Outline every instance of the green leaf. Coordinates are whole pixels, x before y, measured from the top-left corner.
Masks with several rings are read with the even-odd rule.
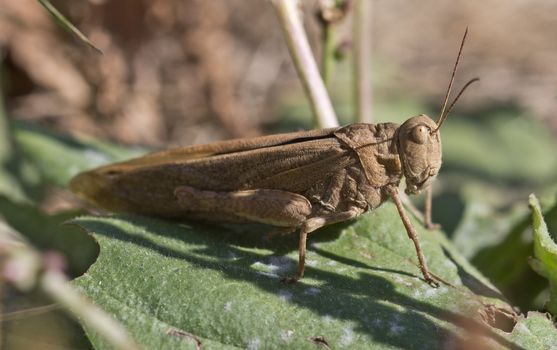
[[[488,180],[497,184],[506,183],[510,188],[526,184],[530,186],[557,182],[557,158],[553,156],[557,145],[549,130],[532,118],[515,111],[505,111],[481,114],[482,121],[459,118],[455,116],[442,128],[444,166],[442,173],[455,173],[473,178]]]
[[[32,203],[31,199],[40,199],[47,185],[55,185],[63,188],[71,178],[78,173],[107,163],[121,161],[145,154],[148,149],[140,147],[121,146],[83,136],[71,136],[63,134],[23,122],[14,121],[11,126],[10,132],[14,142],[15,155],[3,164],[0,163],[0,195],[7,197],[19,203]]]
[[[101,54],[104,52],[97,47],[78,29],[63,15],[51,4],[49,0],[37,0],[48,12],[52,17],[62,28],[75,36],[80,40],[99,53]]]
[[[27,200],[27,197],[21,183],[18,179],[19,173],[16,164],[17,152],[13,144],[11,123],[8,119],[4,105],[3,91],[0,88],[0,194],[21,202]],[[0,57],[0,65],[3,65],[3,57]]]
[[[96,258],[99,250],[98,246],[93,239],[74,226],[63,225],[64,222],[76,216],[76,211],[61,213],[50,215],[44,213],[31,205],[16,203],[0,196],[0,212],[4,220],[12,227],[25,236],[34,247],[42,251],[55,250],[61,253],[65,257],[67,264],[67,272],[72,276],[78,276],[84,273]]]
[[[510,337],[510,338],[517,345],[524,349],[553,349],[557,343],[557,333],[554,324],[550,321],[546,315],[536,312],[528,312],[527,317],[520,317]]]
[[[15,130],[15,139],[21,152],[25,158],[38,168],[42,177],[49,182],[64,187],[71,178],[79,172],[112,162],[124,160],[144,154],[146,149],[138,147],[123,147],[85,137],[72,137],[27,124],[17,122]]]
[[[168,222],[156,219],[129,215],[116,215],[112,217],[82,217],[72,221],[94,235],[101,248],[100,255],[88,272],[75,281],[84,293],[126,325],[136,340],[146,348],[195,348],[198,340],[204,348],[217,349],[246,348],[250,349],[299,348],[315,349],[318,339],[324,339],[331,348],[370,349],[415,348],[434,349],[467,341],[478,336],[486,345],[507,348],[520,344],[533,344],[529,349],[544,349],[536,345],[539,339],[551,335],[539,332],[509,333],[484,323],[487,305],[499,315],[513,312],[502,296],[458,253],[441,232],[427,232],[418,228],[430,269],[450,284],[434,289],[423,281],[416,263],[415,251],[392,204],[387,204],[353,222],[334,225],[310,235],[306,277],[296,285],[282,285],[279,278],[294,273],[297,257],[297,237],[293,235],[270,241],[263,239],[269,228],[258,226],[211,226],[200,224]],[[86,332],[97,349],[109,348],[98,336],[86,327]],[[544,333],[553,326],[546,320]]]
[[[550,296],[546,308],[555,316],[557,316],[557,245],[551,236],[543,216],[540,205],[534,194],[530,195],[530,206],[532,210],[532,224],[534,235],[534,257],[530,261],[530,266],[538,273],[549,281],[550,291]]]
[[[72,247],[75,255],[88,256],[87,246],[96,246],[91,237],[73,229],[72,235],[67,235],[63,232],[57,236],[51,230],[65,231],[43,215],[34,216],[34,211],[18,204],[12,204],[4,198],[0,198],[0,275],[2,279],[0,302],[2,306],[2,344],[4,349],[43,349],[46,343],[48,348],[70,349],[86,349],[91,348],[90,342],[85,335],[80,324],[51,300],[41,288],[35,288],[39,279],[37,275],[42,269],[41,258],[29,243],[36,243],[34,238],[38,237],[41,242],[40,249],[53,250],[62,242],[61,238],[70,241],[62,243],[66,248],[69,242],[77,243]],[[15,280],[6,282],[6,271],[17,271]],[[19,227],[26,230],[34,227],[34,232],[18,232]],[[98,247],[95,248],[94,258],[98,253]],[[70,260],[70,273],[77,272],[72,269]],[[90,266],[92,260],[88,260],[86,267]],[[70,249],[64,249],[61,253],[67,253]],[[83,268],[79,271],[79,275],[85,272]]]
[[[23,202],[28,199],[26,195],[22,185],[18,179],[14,176],[12,172],[4,168],[0,170],[0,194],[7,197],[19,202]]]
[[[530,228],[530,215],[526,201],[518,202],[510,208],[501,209],[501,205],[488,202],[487,198],[501,198],[493,188],[478,187],[472,191],[469,185],[464,185],[466,194],[463,196],[464,210],[461,221],[452,238],[459,251],[513,302],[523,310],[530,310],[537,309],[541,306],[536,298],[546,285],[545,281],[528,267],[528,259],[533,253],[532,237]]]

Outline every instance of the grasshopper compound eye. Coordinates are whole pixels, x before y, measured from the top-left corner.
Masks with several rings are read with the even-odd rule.
[[[424,125],[420,125],[415,127],[412,129],[412,140],[417,143],[420,144],[425,144],[428,139],[430,132],[429,128]]]

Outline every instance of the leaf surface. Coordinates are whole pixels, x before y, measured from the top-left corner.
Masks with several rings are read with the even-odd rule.
[[[422,244],[431,270],[451,284],[434,289],[422,280],[416,261],[414,249],[392,204],[387,204],[353,222],[334,225],[310,235],[306,277],[296,285],[282,285],[279,278],[294,272],[297,256],[295,235],[269,241],[263,238],[270,228],[257,226],[210,226],[199,224],[168,222],[152,218],[124,215],[109,217],[81,217],[72,221],[90,232],[100,244],[100,255],[89,271],[75,282],[91,298],[125,324],[136,339],[147,348],[195,348],[200,341],[203,348],[220,349],[242,348],[253,349],[304,348],[315,349],[324,341],[332,348],[368,349],[423,348],[435,349],[479,339],[484,345],[505,348],[522,348],[522,344],[535,344],[540,334],[526,332],[520,335],[503,331],[484,322],[486,305],[494,305],[495,310],[511,310],[500,293],[459,255],[441,232],[420,231]],[[109,348],[97,336],[85,329],[97,349]],[[540,323],[555,332],[547,319]]]
[[[530,195],[530,205],[532,212],[532,226],[534,234],[534,258],[530,258],[530,266],[538,273],[549,281],[550,293],[549,300],[545,307],[555,316],[557,313],[557,246],[549,231],[543,216],[539,202],[534,195]]]

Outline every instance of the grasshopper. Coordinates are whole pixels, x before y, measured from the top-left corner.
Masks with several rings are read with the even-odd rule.
[[[232,140],[157,152],[124,162],[104,166],[79,174],[71,180],[70,187],[73,192],[90,203],[111,211],[136,213],[169,218],[188,218],[227,222],[255,222],[273,225],[288,233],[299,229],[299,259],[296,275],[284,279],[285,282],[295,282],[304,276],[307,235],[323,226],[352,219],[369,210],[373,210],[389,199],[393,200],[409,237],[414,243],[421,271],[426,282],[434,286],[439,285],[429,271],[417,235],[400,200],[398,188],[403,176],[406,180],[406,193],[415,194],[426,188],[436,176],[441,166],[441,143],[439,129],[459,97],[475,79],[468,82],[445,112],[458,63],[466,37],[466,32],[463,38],[438,122],[423,114],[409,119],[401,125],[390,123],[371,124],[357,123],[342,127]]]

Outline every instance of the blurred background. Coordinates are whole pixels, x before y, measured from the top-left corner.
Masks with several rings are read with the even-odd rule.
[[[57,226],[79,205],[63,188],[68,179],[80,170],[114,159],[123,159],[152,149],[312,128],[312,114],[288,53],[276,16],[269,0],[127,0],[51,1],[105,53],[100,55],[63,31],[35,0],[0,0],[0,32],[1,86],[5,115],[10,122],[14,141],[7,142],[7,130],[2,137],[4,173],[0,178],[1,212],[8,223],[23,233],[38,228],[51,232],[62,241],[73,277],[83,273],[96,255],[96,245],[86,237],[74,238],[73,257]],[[366,35],[372,46],[373,112],[374,122],[401,122],[416,114],[438,115],[465,27],[470,29],[456,81],[456,89],[473,76],[482,80],[468,89],[443,127],[444,164],[434,191],[434,220],[440,223],[464,255],[524,311],[543,308],[547,283],[527,266],[527,257],[533,254],[526,195],[536,191],[547,211],[550,231],[557,232],[557,211],[554,206],[557,183],[557,2],[550,0],[423,1],[371,0],[371,30]],[[332,101],[343,124],[355,121],[352,64],[352,8],[348,7],[347,16],[335,24],[338,59],[329,85]],[[305,26],[316,58],[321,57],[323,29],[319,18],[320,0],[304,1]],[[15,334],[7,343],[24,348],[22,321],[3,322],[2,328]],[[81,347],[79,330],[67,337],[67,346]],[[56,238],[38,238],[41,247],[52,248]],[[99,152],[78,152],[82,144],[93,145]],[[29,304],[15,305],[13,293],[3,297],[15,308]],[[69,227],[67,237],[77,236]]]
[[[14,118],[29,120],[67,131],[85,133],[126,143],[156,146],[197,143],[219,138],[241,137],[265,133],[271,124],[279,123],[288,108],[306,105],[272,7],[268,2],[259,0],[181,1],[174,0],[136,1],[129,0],[53,1],[105,54],[99,55],[79,44],[60,29],[34,0],[2,1],[0,14],[0,41],[5,55],[3,65],[3,87],[7,108]],[[557,134],[557,101],[555,91],[557,80],[556,4],[549,0],[519,1],[490,0],[481,4],[459,1],[443,4],[428,0],[418,3],[397,0],[393,1],[372,1],[372,28],[369,38],[373,47],[377,121],[388,120],[379,107],[393,99],[422,101],[431,105],[434,112],[439,110],[462,34],[467,25],[471,30],[458,76],[461,82],[478,75],[483,81],[465,94],[458,110],[484,109],[499,105],[522,109]],[[350,119],[351,87],[349,69],[343,66],[335,74],[332,94],[340,114]],[[316,56],[321,52],[317,0],[304,1],[307,27]],[[346,46],[352,41],[348,17],[339,27],[338,44]],[[309,114],[299,112],[300,118],[309,120]],[[417,109],[410,114],[426,112]]]

